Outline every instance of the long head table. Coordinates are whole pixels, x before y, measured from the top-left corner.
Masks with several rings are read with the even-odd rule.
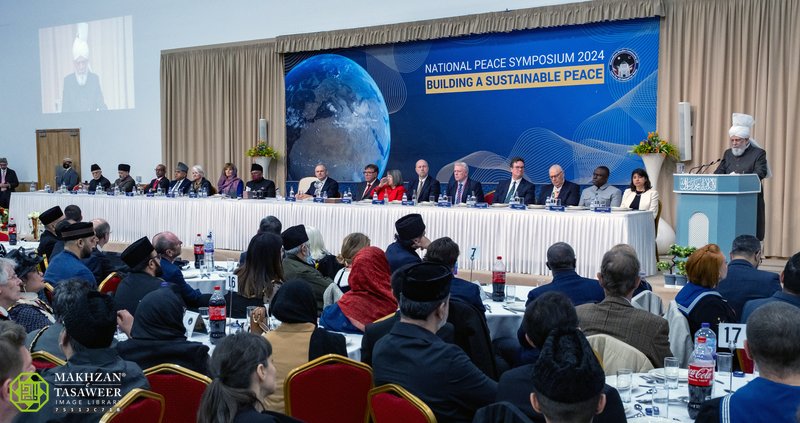
[[[244,250],[257,230],[259,222],[264,216],[273,215],[280,219],[284,228],[299,224],[315,226],[320,230],[330,251],[338,253],[341,240],[351,232],[361,232],[369,236],[373,245],[385,248],[393,241],[395,221],[406,214],[421,213],[430,239],[448,236],[458,243],[461,249],[459,269],[491,269],[497,255],[502,256],[508,272],[544,275],[550,273],[545,265],[547,247],[561,241],[571,244],[576,252],[578,274],[594,278],[600,266],[603,253],[616,244],[628,243],[637,251],[645,273],[655,274],[655,237],[652,213],[636,211],[604,213],[581,211],[512,210],[505,208],[471,209],[458,207],[448,208],[417,206],[354,204],[320,204],[309,202],[290,202],[271,200],[241,200],[217,198],[195,199],[188,198],[118,197],[64,194],[28,193],[14,193],[10,211],[24,234],[28,214],[33,211],[41,212],[54,205],[76,204],[81,208],[85,221],[99,216],[111,223],[113,241],[129,242],[167,230],[176,233],[186,245],[191,244],[198,233],[214,231],[217,249]],[[472,263],[468,254],[474,246],[478,248],[477,258]]]

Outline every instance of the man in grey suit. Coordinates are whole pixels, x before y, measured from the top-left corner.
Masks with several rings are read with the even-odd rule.
[[[79,180],[79,176],[76,170],[72,166],[72,159],[66,156],[62,161],[62,168],[58,169],[56,173],[56,185],[54,189],[55,191],[63,185],[70,191],[74,186],[78,184]]]
[[[630,302],[633,293],[640,283],[639,273],[640,264],[634,250],[629,245],[619,244],[604,254],[597,278],[605,293],[605,300],[596,304],[583,304],[576,308],[581,329],[588,336],[596,334],[606,334],[618,339],[637,349],[647,356],[655,368],[663,367],[664,358],[672,355],[669,343],[669,327],[666,319],[646,311],[634,308]]]

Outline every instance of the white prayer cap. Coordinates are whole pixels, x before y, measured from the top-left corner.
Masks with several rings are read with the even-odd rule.
[[[79,38],[75,38],[72,49],[73,60],[77,60],[81,57],[88,59],[89,57],[89,48],[88,43]]]
[[[751,134],[751,128],[754,124],[754,120],[752,116],[746,114],[736,113],[732,113],[732,126],[729,131],[729,136],[731,137],[735,136],[740,138],[749,139]]]

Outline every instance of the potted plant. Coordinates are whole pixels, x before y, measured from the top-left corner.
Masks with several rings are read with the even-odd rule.
[[[279,155],[275,149],[268,145],[265,140],[259,140],[259,142],[253,147],[246,151],[246,155],[249,157],[253,157],[255,162],[262,166],[264,170],[265,177],[268,172],[270,163],[272,159],[277,159]]]
[[[677,272],[675,280],[676,285],[681,287],[686,285],[687,281],[686,270],[686,261],[677,261],[676,266]]]
[[[647,138],[631,148],[630,153],[638,155],[642,158],[651,183],[655,186],[657,185],[660,169],[664,159],[668,157],[678,161],[678,150],[676,146],[661,138],[656,130],[653,132],[649,132]]]
[[[696,247],[682,246],[675,244],[671,244],[667,254],[672,256],[670,260],[658,261],[657,268],[663,272],[669,270],[668,274],[664,274],[666,286],[682,286],[686,284],[685,260],[696,250]]]

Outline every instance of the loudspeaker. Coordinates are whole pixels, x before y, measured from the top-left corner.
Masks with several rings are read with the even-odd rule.
[[[692,135],[693,127],[692,123],[691,104],[687,102],[678,102],[678,145],[680,161],[689,161],[692,157]]]

